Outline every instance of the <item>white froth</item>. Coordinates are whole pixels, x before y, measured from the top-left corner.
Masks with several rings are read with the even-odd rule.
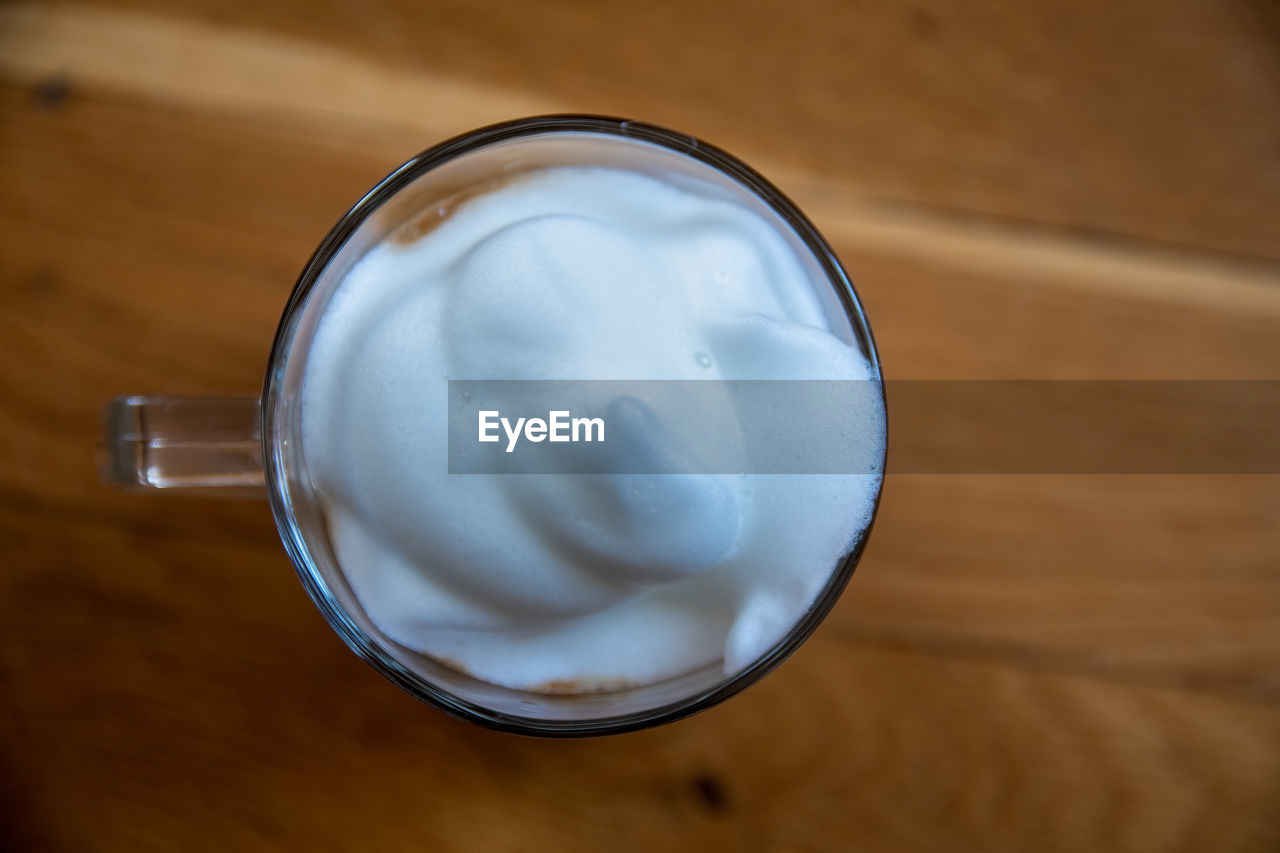
[[[860,353],[831,334],[808,277],[790,246],[767,221],[742,206],[628,171],[597,168],[546,169],[465,203],[434,230],[409,245],[383,242],[354,265],[327,306],[309,353],[302,393],[302,441],[310,477],[326,508],[332,544],[353,591],[373,622],[394,641],[456,665],[489,682],[517,688],[654,682],[722,659],[727,674],[743,669],[782,638],[810,607],[841,558],[869,522],[880,475],[452,476],[447,473],[447,379],[862,379],[870,370]],[[861,427],[883,440],[883,411],[866,412]],[[634,415],[632,429],[648,429],[644,416]]]

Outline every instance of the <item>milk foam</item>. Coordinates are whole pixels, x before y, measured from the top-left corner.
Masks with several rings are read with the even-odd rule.
[[[832,334],[799,258],[772,225],[739,204],[633,172],[602,168],[543,169],[464,203],[434,229],[407,246],[386,240],[353,266],[326,307],[309,353],[302,393],[302,445],[311,480],[325,507],[332,545],[355,596],[375,624],[391,639],[493,683],[522,689],[590,690],[653,682],[722,660],[727,675],[743,669],[780,640],[811,606],[841,558],[870,520],[880,475],[463,476],[447,474],[447,379],[864,379],[871,371],[862,355]],[[855,414],[853,426],[883,438],[883,410]],[[631,429],[660,429],[639,416]]]

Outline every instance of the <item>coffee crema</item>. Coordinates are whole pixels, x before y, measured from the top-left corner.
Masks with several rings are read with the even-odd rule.
[[[770,651],[808,611],[839,563],[870,522],[882,475],[719,475],[692,473],[616,476],[449,474],[447,444],[449,379],[872,379],[872,370],[860,351],[832,333],[815,291],[830,285],[812,278],[789,241],[761,215],[685,177],[677,181],[606,167],[552,167],[530,172],[431,208],[364,255],[341,281],[324,310],[307,358],[302,389],[302,453],[310,480],[322,504],[334,553],[356,598],[374,624],[393,641],[495,685],[546,693],[609,691],[664,680],[720,661],[731,676]],[[850,426],[884,441],[884,411],[854,412]]]

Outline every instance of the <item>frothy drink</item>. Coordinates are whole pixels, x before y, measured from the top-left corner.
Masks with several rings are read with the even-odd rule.
[[[301,398],[301,442],[311,483],[321,502],[332,548],[353,593],[373,623],[390,639],[486,682],[534,692],[594,692],[656,682],[718,662],[732,675],[765,654],[802,618],[871,518],[881,475],[726,475],[679,473],[644,477],[449,475],[446,445],[449,379],[867,379],[873,374],[862,353],[833,332],[815,291],[820,286],[777,224],[695,181],[606,167],[555,166],[533,170],[431,210],[363,255],[339,284],[320,319],[306,362]],[[878,407],[855,417],[883,443],[884,413]],[[654,426],[654,447],[670,441]]]

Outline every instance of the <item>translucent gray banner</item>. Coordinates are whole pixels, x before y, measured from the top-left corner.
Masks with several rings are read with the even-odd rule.
[[[1134,474],[1280,474],[1280,381],[1263,380],[1089,381],[982,381],[892,381],[887,383],[891,424],[889,473]]]
[[[453,380],[449,382],[449,472],[455,474],[866,474],[884,471],[884,396],[889,408],[888,474],[1280,474],[1280,380],[1132,381],[897,380],[885,382],[824,380],[624,381]]]

